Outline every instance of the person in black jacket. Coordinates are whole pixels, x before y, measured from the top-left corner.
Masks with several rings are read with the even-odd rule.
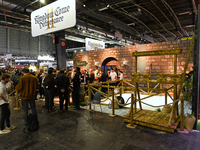
[[[76,73],[73,79],[72,78],[73,86],[73,101],[75,104],[75,108],[76,110],[80,109],[79,100],[79,93],[81,78],[80,68],[78,67],[76,67]]]
[[[40,96],[39,99],[42,99],[44,96],[44,88],[42,86],[42,76],[41,76],[43,72],[43,69],[40,69],[40,72],[37,77],[39,81],[39,92]]]
[[[63,112],[63,105],[65,99],[65,110],[68,111],[68,107],[69,93],[69,86],[70,84],[68,76],[67,77],[64,73],[64,70],[60,70],[60,72],[59,74],[56,78],[56,83],[59,97],[60,101],[60,111]]]
[[[102,75],[99,81],[102,82],[106,82],[108,78],[108,76],[102,68]],[[106,88],[102,88],[102,92],[106,93]],[[105,83],[101,85],[106,85],[106,83]]]
[[[49,68],[48,70],[48,74],[45,78],[43,83],[45,96],[45,107],[49,110],[47,111],[52,112],[56,110],[52,108],[54,107],[53,106],[54,102],[53,104],[54,98],[54,94],[55,96],[54,92],[55,84],[55,80],[52,73],[53,73],[53,68]]]
[[[89,83],[93,83],[95,78],[94,74],[94,70],[91,69],[89,75]]]

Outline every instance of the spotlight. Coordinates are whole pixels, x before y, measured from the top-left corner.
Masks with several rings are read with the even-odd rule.
[[[40,0],[41,3],[45,3],[45,0]]]

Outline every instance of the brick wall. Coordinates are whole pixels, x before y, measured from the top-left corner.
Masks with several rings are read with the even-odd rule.
[[[100,68],[102,63],[105,59],[109,57],[113,57],[118,60],[120,64],[120,68],[124,73],[124,78],[127,79],[131,79],[131,73],[134,73],[134,57],[132,57],[132,53],[137,50],[137,45],[132,46],[122,47],[104,49],[100,50],[93,50],[88,52],[88,68],[90,69],[94,69],[96,63]],[[187,41],[178,41],[166,42],[158,43],[146,44],[146,50],[148,51],[161,50],[166,50],[171,49],[178,48],[182,49],[182,54],[178,55],[177,58],[177,73],[180,74],[183,72],[185,63],[187,58],[187,54],[189,50],[190,44],[190,40],[185,40]],[[174,68],[174,56],[172,55],[164,55],[162,56],[147,56],[146,59],[146,69],[143,73],[149,73],[150,71],[150,66],[152,63],[152,73],[166,73],[164,74],[171,73],[172,75]],[[83,61],[85,56],[84,57],[83,52],[76,52],[78,53],[74,53],[74,64],[76,68],[76,61],[78,60]],[[191,71],[192,70],[193,62],[193,57],[194,53],[192,52],[190,60],[187,71]],[[126,60],[127,64],[125,67],[123,64],[124,60],[125,62]],[[80,68],[83,69],[83,67]]]

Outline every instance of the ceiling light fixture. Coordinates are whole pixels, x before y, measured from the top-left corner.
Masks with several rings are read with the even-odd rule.
[[[132,25],[135,26],[135,23],[131,23],[127,24],[128,26]]]
[[[45,0],[40,0],[41,3],[45,3]]]
[[[188,14],[191,15],[193,13],[190,11],[185,12],[179,13],[179,15],[184,15]]]
[[[108,9],[108,7],[104,7],[100,9],[98,10],[101,11]]]
[[[86,7],[85,3],[83,6],[84,7]]]

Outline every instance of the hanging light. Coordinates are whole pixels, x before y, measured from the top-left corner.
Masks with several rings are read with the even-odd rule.
[[[41,3],[45,3],[45,0],[40,0]]]

